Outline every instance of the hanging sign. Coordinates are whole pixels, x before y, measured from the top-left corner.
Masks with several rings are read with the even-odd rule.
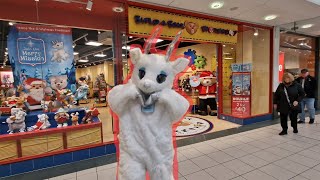
[[[187,16],[171,13],[166,12],[147,9],[131,6],[129,6],[128,10],[129,34],[148,35],[156,25],[163,25],[163,30],[161,34],[162,37],[169,38],[175,37],[176,33],[181,29],[185,29],[181,37],[183,39],[187,40],[212,42],[221,43],[236,44],[237,42],[238,26],[234,24],[198,18]]]

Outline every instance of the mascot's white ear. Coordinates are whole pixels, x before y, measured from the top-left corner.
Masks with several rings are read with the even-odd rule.
[[[189,60],[185,58],[177,58],[179,59],[174,60],[176,61],[170,62],[176,74],[181,72],[188,66],[189,62]]]
[[[133,64],[136,64],[138,62],[142,55],[142,53],[140,49],[141,48],[135,48],[131,50],[130,51],[130,57]]]

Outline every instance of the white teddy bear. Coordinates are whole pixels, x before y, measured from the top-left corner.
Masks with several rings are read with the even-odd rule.
[[[148,54],[148,49],[143,53],[137,48],[130,51],[131,60],[134,65],[132,77],[127,84],[119,85],[113,88],[108,95],[108,99],[111,109],[119,116],[120,130],[119,136],[120,146],[119,180],[144,180],[147,172],[149,173],[151,180],[173,180],[173,167],[174,151],[172,133],[172,125],[181,119],[187,111],[189,107],[189,102],[182,96],[172,89],[174,79],[177,74],[185,69],[190,61],[184,58],[179,58],[171,62],[169,61],[174,45],[181,33],[181,31],[176,38],[171,44],[166,56],[154,54]]]
[[[65,62],[69,56],[69,54],[65,51],[64,47],[64,43],[62,42],[56,41],[54,41],[52,42],[53,46],[52,46],[54,50],[53,51],[53,58],[52,56],[51,61],[55,61],[60,63],[60,62],[64,60]]]

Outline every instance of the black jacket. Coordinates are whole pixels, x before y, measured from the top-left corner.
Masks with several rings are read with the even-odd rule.
[[[309,98],[315,98],[316,88],[316,84],[317,86],[315,78],[309,75],[309,76],[306,77],[304,86],[304,90],[306,94],[306,97]],[[304,78],[300,77],[296,79],[297,82],[301,85],[302,85],[302,81],[303,79]]]
[[[290,106],[287,100],[284,89],[285,87],[285,86],[282,82],[278,87],[274,95],[274,104],[277,104],[277,109],[280,113],[287,114],[288,114],[290,110]],[[294,101],[302,102],[300,101],[305,97],[305,93],[301,85],[296,82],[293,82],[287,89],[288,94],[291,104],[292,105]]]

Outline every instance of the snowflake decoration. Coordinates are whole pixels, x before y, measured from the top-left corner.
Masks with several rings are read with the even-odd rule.
[[[206,64],[206,58],[203,56],[197,56],[197,59],[196,57],[194,65],[199,69],[203,69]]]

